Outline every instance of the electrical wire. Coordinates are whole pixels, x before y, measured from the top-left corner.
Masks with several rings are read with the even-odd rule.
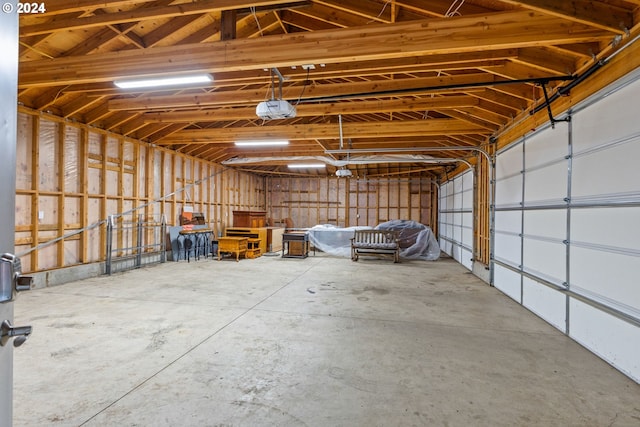
[[[261,36],[264,36],[261,26],[256,14],[256,10],[255,6],[251,6],[250,9],[251,13],[253,16],[255,20],[259,31]]]
[[[306,71],[307,71],[305,81],[301,92],[295,104],[293,105],[297,106],[300,102],[307,86],[308,86],[309,79],[310,73],[310,68],[312,67],[308,67]]]
[[[459,12],[459,10],[462,6],[464,4],[465,0],[454,0],[444,16],[447,17],[453,17],[451,16],[457,15],[462,16]]]
[[[388,4],[391,3],[392,0],[388,0],[384,3],[383,7],[378,15],[373,19],[367,22],[367,24],[369,24],[373,22],[383,14]]]

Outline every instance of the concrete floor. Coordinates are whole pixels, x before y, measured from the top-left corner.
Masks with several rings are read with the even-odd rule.
[[[303,260],[264,256],[256,260],[173,262],[108,277],[101,277],[21,294],[16,303],[15,324],[31,324],[35,329],[29,340],[14,352],[14,426],[504,426],[527,425],[562,426],[640,426],[640,386],[496,290],[486,285],[449,258],[433,262],[414,261],[394,264],[388,260],[365,258],[356,263],[319,254]]]

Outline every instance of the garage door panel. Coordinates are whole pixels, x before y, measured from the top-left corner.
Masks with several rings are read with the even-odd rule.
[[[640,343],[640,327],[636,326],[610,315],[603,311],[572,298],[570,299],[570,337],[601,357],[640,384],[640,357],[638,357],[638,343]]]
[[[563,159],[568,155],[568,139],[566,129],[557,128],[556,131],[550,132],[551,131],[540,132],[530,137],[525,140],[525,164],[527,169],[536,168],[551,162]]]
[[[638,183],[640,183],[640,169],[637,165],[640,154],[640,137],[632,139],[633,141],[574,158],[572,168],[572,197],[581,197],[597,195],[617,195],[621,193],[632,193],[637,194],[640,189]]]
[[[563,199],[566,198],[568,177],[567,172],[567,162],[562,162],[531,171],[527,171],[524,178],[525,182],[525,203],[532,204],[541,201],[549,201],[549,204],[553,204],[562,203]]]
[[[525,277],[523,279],[523,305],[558,329],[564,331],[566,326],[566,296],[541,283]]]
[[[570,272],[572,290],[575,287],[597,295],[592,298],[607,300],[611,303],[622,304],[637,310],[640,316],[640,288],[638,280],[638,273],[640,269],[640,257],[631,256],[572,246],[571,251],[571,265]]]
[[[533,272],[538,276],[553,283],[560,284],[564,283],[566,279],[566,248],[564,244],[525,238],[523,244],[523,261],[524,269],[529,272]]]
[[[494,272],[494,286],[511,298],[519,302],[521,298],[521,275],[513,271],[496,264]]]

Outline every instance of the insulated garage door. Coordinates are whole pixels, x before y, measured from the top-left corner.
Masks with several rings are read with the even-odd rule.
[[[473,266],[473,201],[474,177],[472,171],[470,170],[441,185],[439,195],[439,240],[442,251],[446,253],[470,270]]]
[[[496,287],[634,379],[640,382],[640,267],[640,121],[640,72],[626,78],[580,105],[569,115],[572,121],[541,129],[508,147],[498,154],[496,161],[495,216],[493,278]]]

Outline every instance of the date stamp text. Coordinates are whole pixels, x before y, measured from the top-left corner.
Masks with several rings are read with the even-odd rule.
[[[7,13],[12,13],[16,12],[19,14],[41,14],[46,13],[46,6],[44,2],[24,2],[26,3],[19,2],[15,4],[6,2],[1,5],[2,12]]]

